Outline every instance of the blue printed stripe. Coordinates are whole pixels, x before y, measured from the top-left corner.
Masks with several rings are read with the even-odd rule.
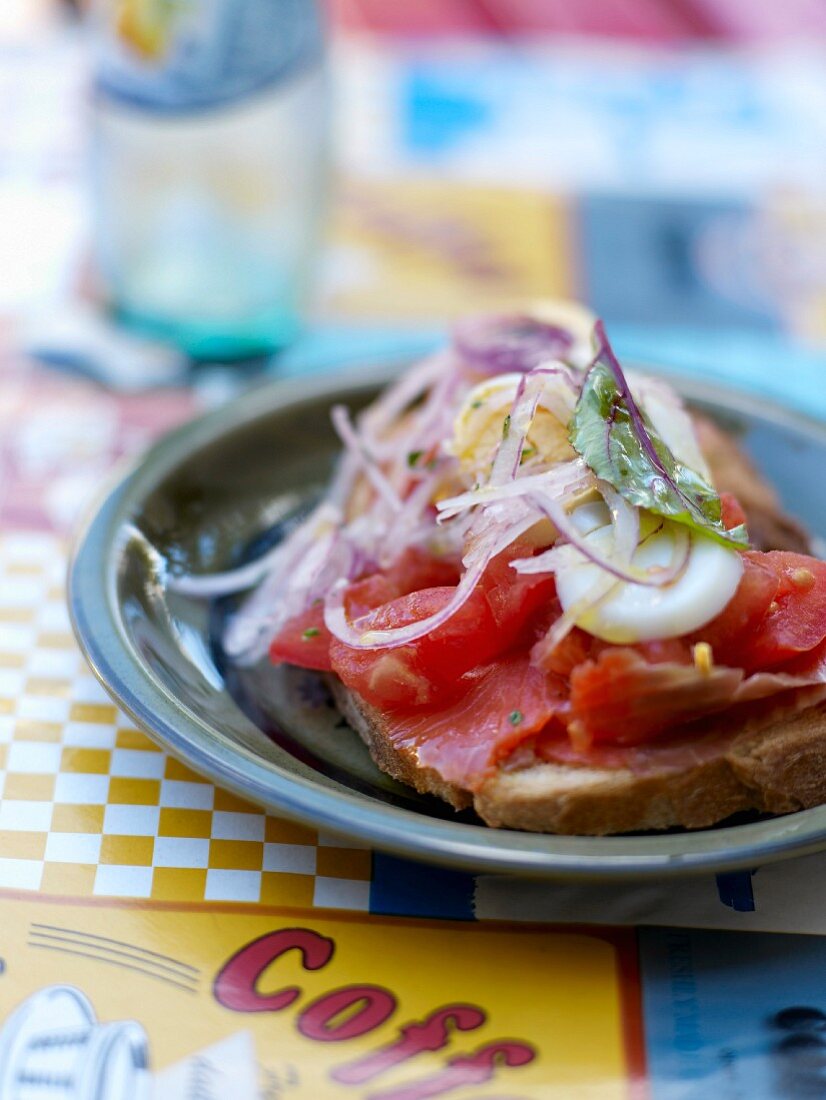
[[[752,885],[752,875],[756,872],[746,871],[719,874],[716,879],[719,897],[722,903],[737,912],[755,912],[755,903]]]
[[[475,887],[475,875],[408,861],[376,851],[373,856],[373,871],[370,895],[370,912],[379,915],[393,915],[468,920],[474,919],[473,902]]]

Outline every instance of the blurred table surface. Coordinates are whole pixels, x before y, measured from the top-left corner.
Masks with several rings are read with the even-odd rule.
[[[277,1097],[373,1096],[409,1100],[463,1087],[456,1097],[672,1097],[801,1096],[820,1080],[799,1051],[818,1050],[826,1003],[819,978],[826,958],[823,859],[645,889],[544,886],[423,868],[274,817],[216,788],[164,753],[113,706],[84,665],[71,635],[62,593],[68,540],[76,518],[117,460],[239,387],[231,372],[195,376],[162,389],[117,390],[40,364],[29,354],[43,317],[88,299],[88,254],[83,173],[87,70],[77,29],[45,2],[4,0],[0,16],[0,530],[0,907],[5,937],[0,975],[0,1014],[47,986],[65,1015],[50,1021],[40,1002],[27,1002],[35,1063],[47,1037],[97,1025],[54,987],[83,989],[101,1022],[138,1021],[131,1050],[151,1049],[154,1097],[222,1095]],[[574,5],[506,0],[406,4],[337,0],[334,44],[339,180],[321,280],[307,335],[271,368],[276,376],[329,370],[366,359],[409,356],[430,347],[457,313],[550,294],[585,298],[606,318],[622,354],[748,388],[770,399],[826,417],[826,204],[826,66],[817,40],[776,34],[776,6],[702,2]],[[402,1068],[342,1072],[342,1065],[399,1041],[398,1028],[457,1001],[481,1005],[486,1019]],[[336,940],[336,956],[322,975],[279,963],[307,991],[277,1012],[278,971],[265,970],[299,926],[304,946]],[[504,1034],[532,1053],[521,1069],[500,1056],[492,1081],[446,1059],[484,1046]],[[367,1005],[374,1022],[345,1043],[331,1043],[346,1005]],[[784,3],[785,27],[816,28],[822,5]],[[0,1081],[21,1053],[0,1030]],[[614,32],[620,38],[548,36],[558,30]],[[322,999],[352,984],[366,1001]],[[213,1092],[193,1092],[205,1064],[213,1076]]]

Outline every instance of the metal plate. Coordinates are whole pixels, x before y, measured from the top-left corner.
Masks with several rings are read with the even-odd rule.
[[[358,737],[342,722],[313,674],[262,666],[242,675],[227,665],[215,641],[226,605],[208,605],[166,593],[162,580],[164,561],[197,573],[230,567],[257,550],[296,517],[327,480],[338,449],[327,413],[335,401],[358,409],[371,400],[391,373],[375,369],[325,378],[269,384],[163,439],[110,491],[80,534],[70,573],[70,604],[76,634],[92,668],[121,707],[166,748],[218,783],[274,811],[393,852],[481,872],[510,872],[546,877],[606,880],[746,867],[826,847],[826,807],[768,819],[733,822],[702,831],[601,838],[551,836],[485,828],[471,813],[456,815],[441,802],[398,785],[376,769]],[[826,426],[704,384],[679,382],[688,399],[735,432],[792,511],[819,537],[826,536],[826,479],[813,475],[826,467]]]

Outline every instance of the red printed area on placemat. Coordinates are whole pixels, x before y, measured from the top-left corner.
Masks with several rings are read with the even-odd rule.
[[[12,356],[0,363],[0,525],[4,529],[68,532],[120,459],[138,453],[161,434],[191,417],[198,409],[198,400],[192,392],[174,389],[136,394],[114,394],[83,380],[42,368]]]

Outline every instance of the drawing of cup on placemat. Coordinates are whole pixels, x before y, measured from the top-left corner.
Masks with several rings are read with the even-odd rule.
[[[0,1030],[0,1097],[4,1100],[148,1100],[151,1087],[148,1042],[144,1029],[134,1020],[102,1024],[97,1021],[93,1007],[83,993],[73,987],[56,985],[42,990],[29,997],[10,1015]]]

